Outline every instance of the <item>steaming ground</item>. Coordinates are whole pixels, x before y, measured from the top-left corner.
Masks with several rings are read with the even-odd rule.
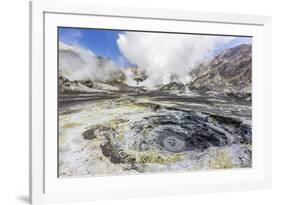
[[[251,87],[252,83],[251,74],[251,45],[242,45],[227,49],[200,64],[218,45],[224,42],[228,42],[232,38],[209,36],[176,35],[126,32],[119,35],[117,42],[119,49],[128,60],[138,66],[130,68],[120,68],[110,59],[96,55],[92,52],[78,45],[67,45],[60,42],[59,47],[59,158],[59,177],[84,176],[113,175],[136,173],[165,172],[178,171],[241,168],[252,167]]]
[[[233,37],[212,36],[196,35],[171,34],[167,33],[150,33],[126,32],[119,35],[117,42],[119,48],[123,54],[129,61],[138,66],[138,69],[146,72],[148,77],[145,81],[143,81],[140,85],[148,87],[152,87],[159,84],[164,85],[169,83],[172,76],[176,77],[178,82],[185,83],[189,82],[188,74],[195,65],[212,56],[212,52],[218,47],[231,41]]]
[[[181,95],[160,91],[145,91],[135,90],[134,92],[118,91],[104,93],[96,92],[89,94],[84,94],[74,97],[65,95],[61,95],[59,110],[59,173],[61,177],[80,176],[114,175],[121,174],[172,171],[199,170],[235,168],[251,167],[251,105],[248,101],[225,97],[211,97],[192,93]]]

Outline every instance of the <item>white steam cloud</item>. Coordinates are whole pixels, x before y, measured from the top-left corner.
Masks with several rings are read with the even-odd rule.
[[[103,82],[109,81],[119,77],[122,73],[113,61],[108,59],[100,58],[91,51],[82,47],[77,44],[72,46],[59,42],[59,69],[62,75],[70,80],[91,80]]]
[[[220,48],[225,44],[233,39],[233,37],[210,36],[204,35],[192,35],[178,34],[156,33],[131,32],[120,33],[116,43],[123,56],[116,63],[111,60],[96,56],[91,50],[84,48],[77,43],[68,45],[59,41],[59,69],[62,75],[71,80],[90,80],[102,82],[113,81],[117,79],[127,78],[126,83],[130,85],[136,85],[135,74],[132,70],[121,68],[115,64],[124,64],[124,57],[137,66],[138,73],[145,73],[146,78],[138,85],[152,87],[161,84],[167,84],[172,80],[184,83],[188,82],[190,78],[188,74],[195,65],[203,61],[212,55],[215,49]]]
[[[130,62],[137,65],[138,69],[145,70],[148,76],[147,80],[143,81],[140,85],[148,86],[152,86],[169,83],[172,77],[176,78],[180,82],[186,83],[189,77],[188,74],[195,65],[210,56],[217,47],[230,41],[234,38],[230,37],[211,36],[197,35],[172,34],[160,33],[150,33],[130,32],[126,32],[119,35],[117,42],[119,49]]]

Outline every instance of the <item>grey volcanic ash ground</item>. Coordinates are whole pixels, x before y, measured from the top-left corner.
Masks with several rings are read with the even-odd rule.
[[[241,168],[248,168],[252,166],[251,85],[251,45],[242,45],[224,51],[213,59],[200,65],[190,73],[191,79],[188,84],[172,80],[168,84],[154,86],[153,89],[139,85],[132,86],[125,83],[129,73],[117,72],[106,59],[98,58],[101,65],[106,65],[106,69],[113,72],[116,79],[112,81],[104,81],[99,79],[85,80],[75,80],[69,79],[60,72],[59,81],[59,177],[111,175],[160,172]],[[61,50],[61,58],[69,57],[74,58],[78,56],[69,46]],[[131,74],[139,75],[135,79],[145,80],[147,76],[132,70]],[[110,79],[112,75],[105,76]],[[78,63],[77,59],[72,61]]]

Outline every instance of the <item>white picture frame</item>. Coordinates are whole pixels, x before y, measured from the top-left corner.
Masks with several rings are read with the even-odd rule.
[[[179,10],[143,9],[101,6],[88,4],[35,1],[30,3],[30,203],[39,204],[54,202],[68,202],[136,197],[157,196],[227,191],[235,191],[266,188],[271,187],[271,18],[264,16],[194,12]],[[187,32],[187,24],[189,31],[194,33],[233,34],[250,35],[254,37],[253,50],[253,144],[253,168],[244,170],[226,170],[177,173],[150,174],[140,175],[57,179],[57,160],[56,129],[57,95],[53,91],[57,89],[57,85],[52,81],[57,74],[56,65],[57,60],[56,47],[57,34],[55,29],[60,26],[102,27],[106,28]],[[96,18],[103,21],[95,21]]]

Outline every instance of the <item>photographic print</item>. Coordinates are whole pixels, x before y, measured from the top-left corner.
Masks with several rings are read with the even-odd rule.
[[[85,28],[58,27],[58,163],[58,177],[65,177],[121,175],[144,173],[150,173],[198,171],[241,168],[251,168],[252,164],[252,36],[230,36],[186,33],[173,33],[138,31],[131,31]]]

